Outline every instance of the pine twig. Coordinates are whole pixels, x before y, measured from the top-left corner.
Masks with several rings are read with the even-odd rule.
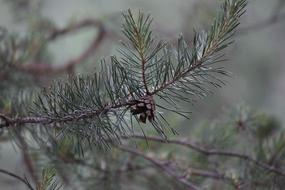
[[[124,103],[111,105],[107,105],[103,108],[98,110],[81,112],[74,114],[70,114],[60,118],[40,117],[23,117],[9,118],[3,114],[0,113],[0,118],[3,118],[5,122],[4,123],[0,123],[0,129],[3,128],[12,127],[17,125],[34,124],[40,124],[45,125],[55,123],[63,123],[75,121],[82,120],[94,117],[94,116],[106,113],[113,109],[117,109],[123,107],[130,106],[134,104],[132,101],[129,101]]]
[[[66,115],[67,116],[60,118],[40,117],[23,117],[9,118],[3,114],[0,113],[0,118],[4,118],[5,123],[0,123],[0,128],[10,127],[18,125],[33,124],[41,124],[43,125],[55,123],[63,123],[68,122],[81,120],[94,117],[96,115],[102,114],[107,112],[111,110],[111,109],[115,109],[130,105],[132,105],[132,101],[126,103],[111,105],[107,105],[103,108],[98,110],[82,112],[79,113]]]

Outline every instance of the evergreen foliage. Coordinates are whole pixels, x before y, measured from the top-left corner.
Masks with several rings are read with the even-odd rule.
[[[181,34],[175,47],[168,42],[157,40],[152,31],[152,17],[141,12],[133,13],[130,9],[122,14],[123,19],[122,32],[125,38],[118,49],[117,54],[102,60],[98,69],[93,75],[74,75],[71,71],[75,63],[86,59],[81,57],[70,62],[67,68],[69,74],[66,78],[56,79],[47,87],[39,90],[34,86],[41,86],[41,82],[31,85],[33,79],[27,71],[26,61],[32,58],[32,54],[37,54],[33,59],[45,60],[42,54],[48,42],[70,31],[90,25],[98,27],[99,34],[90,48],[96,47],[104,35],[105,29],[101,22],[88,21],[69,26],[65,29],[55,29],[53,25],[49,25],[51,34],[42,33],[43,42],[38,44],[37,53],[33,53],[32,44],[37,42],[31,36],[24,39],[14,35],[8,35],[4,29],[0,36],[0,80],[2,78],[0,85],[0,111],[0,120],[1,138],[11,139],[20,147],[28,166],[34,183],[30,183],[27,179],[1,170],[0,171],[23,182],[29,189],[48,190],[71,189],[134,189],[143,184],[148,189],[282,189],[285,174],[283,166],[284,154],[284,132],[275,118],[249,109],[245,106],[238,107],[227,120],[215,121],[191,129],[195,135],[191,136],[191,140],[179,138],[175,129],[169,123],[169,119],[165,113],[174,113],[189,119],[189,112],[181,110],[179,104],[191,104],[195,101],[208,95],[214,88],[222,86],[228,73],[221,64],[225,59],[224,50],[233,43],[233,38],[247,4],[247,0],[225,0],[208,31],[195,31],[192,40],[188,43]],[[22,72],[25,82],[21,85],[18,72]],[[185,147],[189,152],[179,150],[175,147]],[[157,172],[165,174],[171,178],[165,182],[166,177]],[[247,145],[238,143],[242,139]],[[20,85],[24,90],[19,94]],[[151,135],[155,129],[157,136]],[[92,51],[87,50],[86,56]],[[13,92],[17,98],[12,97]]]
[[[223,82],[217,75],[227,75],[223,68],[215,64],[223,61],[224,57],[222,50],[232,43],[232,37],[239,23],[238,19],[244,12],[246,4],[246,0],[225,1],[218,15],[209,31],[195,32],[192,44],[187,43],[181,35],[178,40],[176,49],[165,42],[156,42],[151,31],[151,17],[140,12],[136,18],[130,10],[123,14],[125,21],[123,25],[123,32],[128,41],[122,43],[122,48],[118,49],[121,57],[113,56],[108,60],[102,60],[100,72],[90,76],[79,76],[71,77],[66,81],[56,82],[40,93],[36,99],[32,108],[33,117],[9,119],[3,125],[10,125],[14,123],[32,123],[46,126],[45,131],[54,131],[52,125],[61,125],[55,136],[72,133],[79,137],[81,142],[86,141],[90,144],[98,145],[103,144],[107,146],[109,142],[133,131],[133,127],[128,118],[134,116],[139,121],[145,121],[144,116],[148,115],[149,122],[160,135],[166,136],[164,127],[169,124],[159,110],[141,110],[140,117],[129,113],[130,107],[137,106],[147,99],[151,101],[154,97],[164,100],[171,108],[154,103],[157,108],[175,112],[183,116],[183,111],[177,110],[177,103],[192,102],[194,97],[203,97],[209,93],[209,85],[219,87]],[[150,112],[154,112],[152,120]]]

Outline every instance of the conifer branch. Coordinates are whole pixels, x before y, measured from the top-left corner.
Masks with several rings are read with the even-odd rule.
[[[106,138],[116,138],[126,133],[126,129],[132,132],[132,128],[126,118],[128,112],[140,122],[144,123],[148,120],[159,134],[165,136],[164,129],[169,124],[161,114],[156,115],[156,106],[182,115],[181,113],[155,103],[153,96],[157,96],[177,110],[177,102],[189,102],[193,101],[191,97],[203,97],[209,92],[208,85],[219,87],[224,82],[214,75],[228,75],[222,68],[216,68],[212,65],[223,60],[223,54],[220,52],[232,43],[232,38],[239,23],[239,19],[245,10],[246,0],[225,0],[217,17],[209,32],[195,33],[191,48],[183,38],[179,37],[177,50],[160,41],[156,42],[150,28],[152,21],[151,17],[139,13],[136,20],[130,10],[124,15],[125,21],[123,32],[128,39],[128,43],[122,43],[123,47],[118,50],[122,57],[112,56],[111,63],[102,62],[100,72],[87,77],[79,76],[71,78],[67,81],[59,81],[41,93],[35,101],[32,109],[33,117],[2,118],[5,122],[0,124],[0,128],[25,124],[37,124],[46,125],[59,123],[66,132],[78,133],[82,138],[86,136],[92,140]],[[55,32],[55,36],[68,32],[68,29]],[[90,51],[85,54],[89,55]],[[139,118],[135,115],[139,114]]]
[[[205,72],[213,70],[215,72],[211,67],[207,68],[209,64],[210,65],[214,63],[223,61],[222,56],[217,53],[229,46],[233,41],[231,40],[239,23],[238,19],[243,15],[246,4],[246,0],[226,0],[224,4],[221,7],[222,11],[216,19],[209,32],[207,33],[196,33],[193,42],[193,46],[194,48],[192,56],[187,54],[182,58],[186,59],[187,66],[178,72],[173,74],[173,77],[159,86],[153,91],[149,94],[156,94],[168,88],[177,83],[184,78],[191,84],[196,79],[195,73],[201,71],[201,69],[205,69]],[[220,70],[216,70],[217,73],[226,74],[226,73]],[[178,63],[178,67],[183,63]]]
[[[147,64],[145,52],[149,42],[145,41],[151,38],[151,33],[149,33],[148,29],[144,29],[144,27],[149,27],[151,21],[148,16],[145,20],[143,20],[144,15],[139,12],[138,20],[136,22],[134,19],[131,11],[129,9],[128,11],[128,15],[124,15],[126,23],[129,26],[124,26],[125,30],[124,31],[125,35],[133,42],[133,45],[137,52],[141,63],[141,67],[142,81],[147,94],[149,93],[148,87],[146,81],[146,64]],[[129,27],[133,31],[128,31],[130,30]]]
[[[258,116],[240,108],[237,120],[234,120],[237,130],[219,124],[200,126],[193,133],[200,133],[201,142],[206,141],[208,145],[191,141],[185,138],[167,138],[166,129],[170,125],[161,110],[165,110],[187,117],[188,112],[179,110],[178,103],[191,103],[196,98],[205,97],[213,88],[224,85],[223,77],[228,75],[224,68],[216,65],[224,61],[223,50],[233,43],[233,37],[239,24],[239,19],[245,11],[247,0],[224,0],[219,13],[208,31],[195,32],[191,43],[185,41],[182,35],[178,38],[176,48],[167,42],[156,40],[151,31],[152,17],[142,13],[134,14],[129,10],[123,13],[124,21],[122,29],[126,39],[118,49],[118,54],[102,60],[95,74],[84,76],[69,76],[65,79],[54,81],[51,85],[32,95],[27,104],[17,103],[16,112],[3,110],[6,114],[0,112],[0,134],[3,139],[15,139],[23,150],[24,159],[35,181],[36,189],[60,189],[59,179],[69,187],[72,179],[78,179],[75,185],[92,188],[98,184],[117,187],[125,185],[123,179],[131,179],[132,185],[144,184],[146,179],[148,185],[157,180],[166,182],[157,175],[160,171],[173,179],[170,183],[160,185],[173,185],[175,189],[183,185],[188,189],[195,190],[214,182],[214,187],[221,188],[220,185],[230,186],[234,189],[253,188],[282,188],[285,175],[284,164],[284,130],[279,130],[279,123],[272,118],[262,118],[259,123]],[[83,62],[94,53],[106,35],[105,27],[100,21],[88,19],[61,29],[54,29],[46,38],[48,43],[82,28],[91,27],[98,29],[98,34],[83,53],[62,66],[41,64],[43,63],[25,65],[11,64],[11,67],[37,75],[49,72],[53,75],[64,72],[71,72],[75,66]],[[8,70],[5,63],[21,63],[25,58],[18,59],[13,50],[18,50],[13,38],[7,49],[5,42],[0,44],[0,62]],[[250,134],[241,133],[243,140],[250,136],[250,146],[246,148],[248,153],[236,152],[244,148],[245,143],[235,144],[239,139],[241,130]],[[145,123],[151,124],[160,136],[148,136],[143,129]],[[16,178],[27,185],[30,189],[34,189],[26,179],[1,169],[0,173]],[[178,151],[171,149],[164,150],[168,145],[188,149],[191,154],[183,153],[179,158]],[[38,179],[38,166],[47,162],[51,165],[42,170],[41,179]],[[147,150],[142,140],[149,141],[156,152]],[[119,151],[101,152],[100,147],[110,147],[110,145]],[[127,173],[141,171],[142,176],[128,178]],[[7,72],[1,71],[0,78],[5,79]],[[136,126],[141,127],[142,135],[138,134]],[[255,26],[262,28],[268,21]],[[136,142],[141,149],[133,148]],[[271,22],[277,22],[278,18],[272,18]],[[232,150],[228,149],[232,144],[236,147]],[[20,49],[25,55],[25,48]],[[156,146],[166,144],[161,148]],[[8,98],[11,102],[15,98]],[[31,163],[29,156],[33,159]]]
[[[108,105],[101,109],[92,111],[88,111],[78,112],[74,114],[70,114],[59,118],[55,118],[42,116],[36,117],[28,117],[10,118],[2,114],[0,114],[0,118],[1,118],[5,121],[2,123],[0,123],[0,128],[11,127],[15,125],[35,124],[40,124],[45,125],[55,123],[59,123],[74,122],[85,119],[92,118],[97,115],[104,114],[112,109],[115,109],[130,105],[133,105],[130,103],[124,103],[126,104],[112,105],[113,106]]]

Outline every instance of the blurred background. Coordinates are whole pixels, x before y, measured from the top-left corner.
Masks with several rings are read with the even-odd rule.
[[[232,74],[231,78],[226,79],[227,83],[224,87],[214,90],[214,94],[209,96],[203,100],[198,100],[193,106],[186,108],[192,111],[191,121],[175,117],[171,124],[180,133],[191,133],[192,127],[208,120],[215,120],[228,110],[242,103],[275,116],[281,123],[285,124],[285,51],[284,47],[285,41],[285,12],[284,8],[285,0],[250,0],[246,13],[242,18],[240,29],[237,33],[234,44],[227,52],[227,62],[222,63]],[[68,25],[82,20],[91,18],[101,21],[109,32],[92,56],[76,67],[74,72],[83,74],[95,71],[101,59],[115,53],[118,42],[121,38],[120,30],[121,22],[121,12],[129,8],[133,10],[142,10],[154,16],[154,30],[157,37],[174,43],[181,32],[187,39],[191,40],[193,29],[201,29],[208,28],[218,8],[220,0],[95,0],[0,0],[0,25],[12,33],[25,37],[35,31],[43,34],[52,27],[62,28]],[[94,29],[88,29],[71,34],[50,43],[40,59],[45,61],[52,65],[62,65],[72,58],[78,56],[90,43],[94,37]],[[0,167],[12,171],[23,173],[23,162],[19,153],[11,143],[1,144]],[[6,190],[20,189],[23,185],[15,183],[13,179],[0,175],[0,189]]]

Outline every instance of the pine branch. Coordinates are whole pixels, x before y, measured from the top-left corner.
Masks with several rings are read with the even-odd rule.
[[[5,121],[0,124],[1,128],[27,124],[35,124],[51,126],[55,124],[60,124],[63,131],[79,135],[82,138],[90,139],[89,143],[95,144],[104,139],[116,138],[125,134],[127,130],[132,131],[132,127],[127,120],[128,112],[140,122],[146,123],[147,118],[160,135],[166,136],[163,128],[169,124],[161,114],[156,115],[156,106],[183,115],[177,108],[177,102],[192,102],[192,96],[202,97],[209,92],[208,85],[219,87],[224,82],[214,75],[228,75],[222,68],[216,68],[212,65],[223,60],[223,54],[220,52],[232,43],[232,38],[236,28],[239,24],[239,18],[244,12],[247,0],[225,0],[220,12],[208,33],[203,32],[195,34],[193,41],[192,48],[184,41],[183,37],[179,37],[177,50],[162,42],[155,41],[150,28],[152,20],[149,15],[145,16],[140,12],[136,21],[131,11],[124,15],[125,21],[123,32],[128,40],[119,51],[121,58],[111,56],[111,63],[107,64],[105,60],[102,61],[100,73],[85,77],[79,76],[71,78],[66,82],[59,81],[43,91],[38,97],[32,109],[33,116],[11,118],[4,116],[0,117]],[[157,96],[175,109],[170,109],[155,103],[153,96]],[[69,30],[61,30],[59,34],[64,33]]]
[[[131,138],[144,140],[157,142],[169,144],[174,144],[178,145],[183,146],[196,151],[207,156],[222,156],[236,158],[241,159],[245,161],[250,162],[266,170],[274,173],[280,175],[285,176],[285,171],[283,171],[279,169],[274,166],[268,164],[257,160],[247,155],[238,153],[222,151],[223,150],[212,149],[208,149],[195,143],[194,143],[187,140],[176,139],[178,140],[166,139],[168,140],[159,137],[149,136],[133,135],[132,135],[123,138]]]
[[[187,82],[191,84],[195,82],[198,82],[196,78],[199,74],[205,70],[205,72],[213,72],[222,74],[226,74],[226,72],[221,70],[216,70],[208,66],[215,63],[223,61],[222,57],[224,56],[219,54],[220,52],[231,44],[232,42],[231,38],[233,37],[236,28],[239,24],[238,20],[242,15],[244,13],[244,9],[246,5],[246,0],[226,0],[224,4],[221,7],[222,11],[216,19],[209,32],[207,33],[196,33],[194,37],[193,44],[194,50],[191,56],[191,51],[182,38],[178,42],[181,46],[178,46],[178,53],[182,51],[186,51],[184,56],[180,58],[176,68],[176,72],[171,71],[173,76],[170,80],[166,81],[159,86],[155,88],[156,89],[149,94],[153,95],[158,93],[167,89],[171,89],[171,86],[176,87],[176,90],[180,90],[183,91],[185,86],[178,86],[180,81],[182,84]],[[192,89],[186,86],[186,90],[192,91]],[[197,87],[199,88],[201,84],[197,83]],[[211,83],[215,86],[217,84]],[[215,81],[209,81],[210,83]],[[183,61],[187,63],[183,63]]]
[[[5,121],[2,123],[0,123],[0,128],[11,127],[15,125],[34,124],[40,124],[44,125],[54,123],[59,123],[64,122],[62,123],[69,122],[73,122],[90,118],[92,118],[97,115],[103,114],[110,111],[112,109],[114,109],[129,105],[133,105],[131,104],[126,103],[124,104],[109,106],[109,105],[99,110],[79,112],[75,114],[71,114],[58,118],[54,118],[42,116],[36,117],[26,117],[14,118],[10,118],[0,113],[0,117]]]
[[[146,63],[147,65],[146,57],[145,53],[148,47],[150,42],[147,40],[151,39],[151,34],[149,30],[149,27],[152,21],[150,20],[150,16],[148,16],[144,21],[144,15],[140,13],[139,14],[138,19],[136,22],[134,19],[131,11],[129,9],[128,11],[128,15],[124,15],[126,25],[123,25],[124,31],[123,31],[126,36],[129,40],[133,42],[133,46],[137,52],[141,63],[141,67],[142,81],[145,88],[147,95],[149,92],[148,87],[146,81]]]
[[[37,185],[37,190],[60,190],[62,186],[55,178],[56,176],[56,169],[50,166],[46,167],[42,170],[41,180]]]

